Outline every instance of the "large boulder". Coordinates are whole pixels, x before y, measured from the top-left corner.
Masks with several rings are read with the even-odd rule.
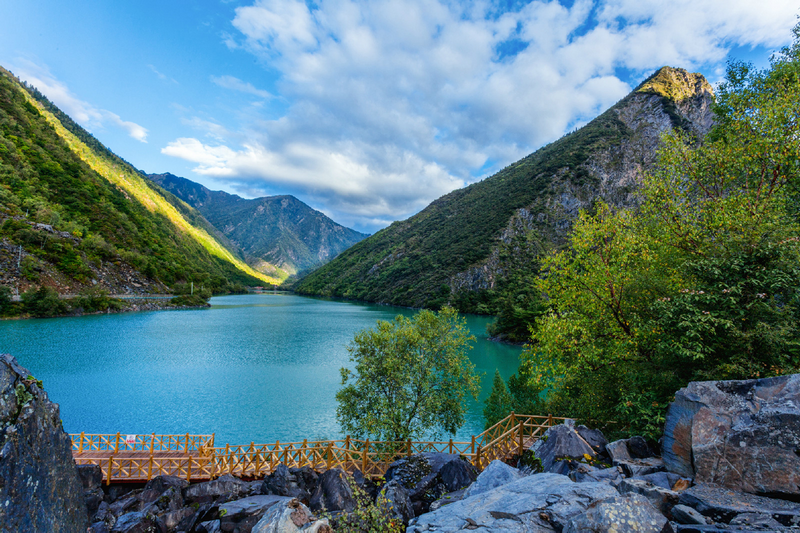
[[[230,475],[223,475],[216,479],[211,481],[190,485],[183,490],[183,495],[186,501],[192,503],[203,503],[213,501],[221,502],[234,500],[246,495],[249,490],[249,484],[241,480]]]
[[[389,515],[400,520],[403,524],[407,524],[414,516],[412,504],[408,494],[408,490],[396,480],[390,480],[381,490],[377,502],[383,507],[383,511]]]
[[[271,494],[296,498],[304,502],[309,502],[311,497],[315,491],[318,483],[319,476],[314,470],[307,466],[299,468],[289,468],[285,465],[279,464],[273,472],[264,479],[261,491],[265,494]]]
[[[220,527],[222,531],[238,531],[241,533],[250,532],[270,508],[281,503],[287,504],[293,499],[285,496],[269,495],[257,495],[225,503],[219,506]]]
[[[499,460],[495,460],[488,465],[478,476],[476,481],[466,489],[462,498],[467,498],[488,491],[505,484],[513,482],[526,476],[521,471],[504,463]]]
[[[417,533],[427,531],[452,532],[470,529],[511,533],[537,531],[561,531],[573,517],[577,516],[592,504],[620,494],[612,486],[602,483],[574,483],[568,477],[556,474],[544,473],[526,477],[459,501],[418,517],[415,522],[407,528],[407,533]]]
[[[548,429],[542,437],[533,444],[530,448],[536,458],[540,461],[543,472],[566,473],[562,462],[573,460],[585,460],[595,458],[597,454],[590,444],[577,432],[573,420],[568,420],[563,424],[557,425]]]
[[[354,510],[357,504],[349,476],[342,470],[337,468],[325,471],[320,477],[318,485],[310,500],[310,507],[316,512],[329,512],[343,511],[348,513]]]
[[[626,494],[607,499],[590,506],[584,512],[572,519],[564,530],[564,533],[605,533],[609,532],[622,533],[661,533],[665,531],[668,521],[648,500],[638,494]]]
[[[695,509],[705,516],[716,522],[728,523],[738,515],[746,513],[755,513],[769,516],[784,525],[800,524],[800,503],[763,497],[735,491],[714,485],[701,484],[690,488],[681,493],[678,503]]]
[[[670,406],[667,413],[662,453],[667,469],[686,477],[694,477],[697,483],[711,483],[746,492],[795,498],[800,495],[800,456],[797,452],[800,448],[800,374],[753,380],[693,382],[676,393],[675,400]]]
[[[309,509],[297,499],[285,499],[269,508],[263,516],[252,529],[252,533],[300,533],[333,533],[326,519],[319,520],[314,517]]]
[[[0,355],[0,523],[4,531],[14,531],[19,533],[52,531],[84,533],[89,526],[83,486],[73,459],[71,440],[62,427],[58,404],[51,402],[37,381],[11,355]]]
[[[477,477],[477,472],[472,464],[456,454],[434,453],[420,453],[396,461],[391,464],[385,475],[387,481],[396,480],[408,490],[410,499],[414,505],[416,515],[421,514],[429,509],[431,503],[447,493],[453,492],[468,487]]]

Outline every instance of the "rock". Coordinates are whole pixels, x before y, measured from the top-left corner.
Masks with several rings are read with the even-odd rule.
[[[109,513],[114,516],[118,517],[130,511],[139,504],[138,495],[129,493],[128,495],[113,502],[109,507]]]
[[[384,477],[388,481],[395,479],[409,491],[409,496],[414,506],[416,515],[422,514],[428,510],[432,502],[440,498],[443,494],[461,489],[477,478],[477,473],[474,468],[457,454],[433,453],[420,453],[395,461],[390,467]],[[465,482],[468,477],[469,481]]]
[[[575,430],[592,448],[596,454],[601,455],[606,453],[607,440],[601,431],[596,429],[591,429],[584,425],[580,425],[575,428]]]
[[[252,529],[252,533],[293,533],[301,531],[305,533],[333,533],[327,520],[315,520],[310,510],[297,499],[283,500],[269,508],[264,515]]]
[[[196,529],[197,533],[221,533],[220,520],[214,520],[212,521],[207,521],[200,523]]]
[[[242,533],[247,533],[257,524],[267,511],[271,507],[280,503],[285,503],[293,500],[292,498],[274,495],[256,495],[233,501],[228,502],[219,506],[220,528],[224,531],[238,531]]]
[[[564,530],[564,533],[604,533],[612,531],[616,533],[661,533],[672,529],[665,530],[668,525],[668,520],[643,497],[637,494],[624,494],[624,495],[612,497],[589,506],[585,511],[572,519]]]
[[[568,475],[574,482],[603,482],[615,485],[623,478],[622,468],[617,466],[601,469],[587,465],[581,465]]]
[[[650,458],[638,459],[633,459],[626,461],[614,461],[614,464],[621,467],[625,475],[629,477],[639,477],[659,472],[665,471],[665,465],[662,459],[657,457],[648,457]]]
[[[237,499],[247,491],[248,487],[247,483],[229,475],[224,475],[211,481],[190,485],[183,489],[183,495],[186,500],[191,503],[195,502],[202,503],[217,500],[222,496],[224,501],[228,501]]]
[[[657,509],[664,515],[668,515],[670,511],[678,502],[680,494],[671,490],[661,487],[642,479],[624,479],[619,484],[617,488],[621,494],[631,493],[640,495],[644,497]]]
[[[657,472],[649,474],[637,476],[637,479],[642,479],[660,487],[670,490],[675,490],[676,485],[680,490],[684,490],[689,486],[683,487],[678,482],[685,479],[676,474],[668,472]]]
[[[430,504],[429,512],[434,511],[446,505],[451,504],[464,498],[464,495],[467,489],[461,489],[463,490],[456,491],[449,493],[444,494],[438,499]]]
[[[340,469],[338,468],[325,471],[320,477],[318,486],[310,500],[310,507],[316,512],[324,511],[329,512],[340,511],[351,512],[356,506],[356,502],[352,488],[348,480],[348,475]]]
[[[440,508],[435,511],[419,516],[414,524],[408,527],[407,533],[413,533],[432,530],[439,532],[455,532],[466,528],[511,533],[535,531],[558,531],[565,526],[570,519],[581,513],[592,503],[618,495],[617,490],[605,483],[574,483],[568,477],[549,473],[543,473],[526,477]]]
[[[120,516],[111,530],[111,533],[163,533],[165,530],[153,516],[140,512],[132,512]]]
[[[617,440],[606,445],[606,451],[610,458],[614,464],[625,461],[630,461],[634,458],[630,454],[626,440]]]
[[[140,506],[139,511],[148,512],[160,515],[167,512],[173,512],[181,509],[184,505],[184,500],[181,491],[175,487],[170,487],[150,502],[146,502],[140,500]],[[145,495],[148,491],[144,491],[140,496],[140,498]]]
[[[285,465],[279,464],[273,472],[264,479],[262,491],[265,494],[271,494],[296,498],[306,502],[310,501],[311,496],[316,489],[319,476],[314,470],[307,466],[300,468],[289,468]]]
[[[145,491],[151,490],[160,494],[170,488],[175,488],[180,491],[189,486],[189,482],[184,479],[175,476],[161,475],[162,476],[157,476],[148,481],[144,488]]]
[[[738,515],[731,520],[729,524],[732,525],[743,525],[758,529],[770,529],[774,530],[780,528],[783,525],[767,514],[753,513],[744,513]]]
[[[89,464],[85,465],[77,465],[77,471],[83,487],[85,490],[89,491],[97,489],[102,489],[102,484],[103,478],[102,471],[99,465]]]
[[[800,447],[800,374],[753,380],[693,382],[676,393],[675,400],[668,408],[662,450],[662,455],[669,470],[685,477],[694,477],[696,483],[712,483],[749,493],[795,497],[800,495],[800,457],[796,452]]]
[[[190,518],[195,514],[195,510],[190,507],[185,507],[177,510],[164,513],[161,518],[168,531],[186,531],[186,529],[179,529],[179,527],[183,521]]]
[[[475,482],[470,485],[465,491],[463,497],[467,498],[482,493],[500,486],[517,480],[525,476],[519,470],[508,465],[499,460],[495,460],[490,463],[478,476]]]
[[[707,520],[701,513],[690,507],[679,504],[672,507],[671,514],[675,521],[681,524],[694,525],[703,525],[707,524]]]
[[[51,402],[40,386],[40,382],[28,378],[31,374],[9,355],[0,355],[0,523],[5,530],[21,533],[47,531],[76,532],[84,533],[89,524],[83,486],[73,459],[71,439],[63,430],[58,405]]]
[[[633,459],[642,459],[654,456],[657,454],[652,450],[643,437],[639,436],[635,436],[625,440],[630,454]]]
[[[700,484],[690,488],[681,493],[678,503],[694,508],[702,514],[710,518],[715,522],[722,522],[727,523],[739,514],[748,513],[767,514],[782,524],[787,525],[800,522],[800,504],[788,501],[767,498],[745,493],[737,492],[721,487],[704,484]]]
[[[106,523],[102,521],[99,521],[94,523],[87,529],[87,533],[110,533],[109,529]]]
[[[558,464],[566,459],[574,459],[583,460],[596,457],[596,452],[576,431],[573,425],[565,423],[551,427],[545,433],[542,438],[536,441],[530,448],[536,457],[540,460],[543,472],[564,472],[564,465]]]
[[[396,480],[392,480],[384,485],[380,492],[379,498],[385,512],[391,516],[400,519],[405,526],[414,517],[414,513],[410,498],[407,489]]]

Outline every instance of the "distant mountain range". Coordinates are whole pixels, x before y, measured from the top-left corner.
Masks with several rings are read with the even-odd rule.
[[[311,208],[293,196],[286,195],[246,199],[221,191],[212,191],[202,185],[181,177],[167,173],[148,175],[150,179],[197,210],[239,250],[243,253],[246,260],[253,268],[267,274],[284,277],[315,268],[331,260],[344,250],[369,236],[338,224],[322,213]]]
[[[359,243],[298,282],[294,289],[301,293],[342,297],[416,307],[436,307],[449,303],[465,311],[499,314],[504,307],[522,305],[529,298],[538,269],[538,256],[562,245],[579,209],[590,209],[598,198],[616,206],[634,206],[639,176],[654,164],[661,134],[676,127],[700,138],[712,127],[713,90],[702,75],[664,66],[625,98],[583,127],[546,146],[488,178],[445,195],[411,218],[395,223]]]

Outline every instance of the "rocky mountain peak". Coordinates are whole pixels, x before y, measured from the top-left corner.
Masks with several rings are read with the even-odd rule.
[[[634,92],[638,93],[653,94],[669,98],[677,102],[697,96],[708,96],[713,97],[715,91],[702,74],[689,72],[684,69],[664,66],[642,83]]]

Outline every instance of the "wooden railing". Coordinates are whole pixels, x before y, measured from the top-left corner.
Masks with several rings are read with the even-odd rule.
[[[422,452],[456,453],[465,457],[480,471],[495,459],[506,459],[521,453],[543,434],[550,426],[563,422],[563,418],[549,416],[519,415],[513,413],[468,442],[441,441],[435,442],[402,441],[398,442],[373,441],[353,439],[294,442],[290,443],[256,444],[211,448],[214,475],[230,474],[241,477],[258,478],[269,474],[280,464],[292,467],[309,466],[316,470],[324,470],[337,467],[350,472],[358,469],[366,476],[382,476],[391,463],[399,458]]]
[[[71,434],[73,452],[81,453],[98,451],[118,453],[127,451],[134,452],[182,452],[186,454],[193,452],[200,452],[214,446],[214,435],[168,435],[146,434],[128,435],[119,433],[113,434],[87,434],[83,432],[79,434]]]
[[[79,464],[100,464],[105,481],[148,480],[157,475],[172,475],[191,480],[212,479],[225,474],[248,478],[259,478],[269,474],[281,463],[289,467],[309,466],[318,472],[337,467],[349,472],[360,470],[365,476],[376,477],[384,474],[392,462],[400,458],[423,452],[441,452],[461,455],[481,471],[494,459],[505,460],[521,453],[532,444],[550,427],[566,419],[549,416],[521,415],[513,413],[467,442],[444,441],[432,442],[409,441],[392,442],[351,439],[295,442],[214,447],[214,435],[134,435],[114,434],[110,435],[82,434],[71,435],[75,460]]]

